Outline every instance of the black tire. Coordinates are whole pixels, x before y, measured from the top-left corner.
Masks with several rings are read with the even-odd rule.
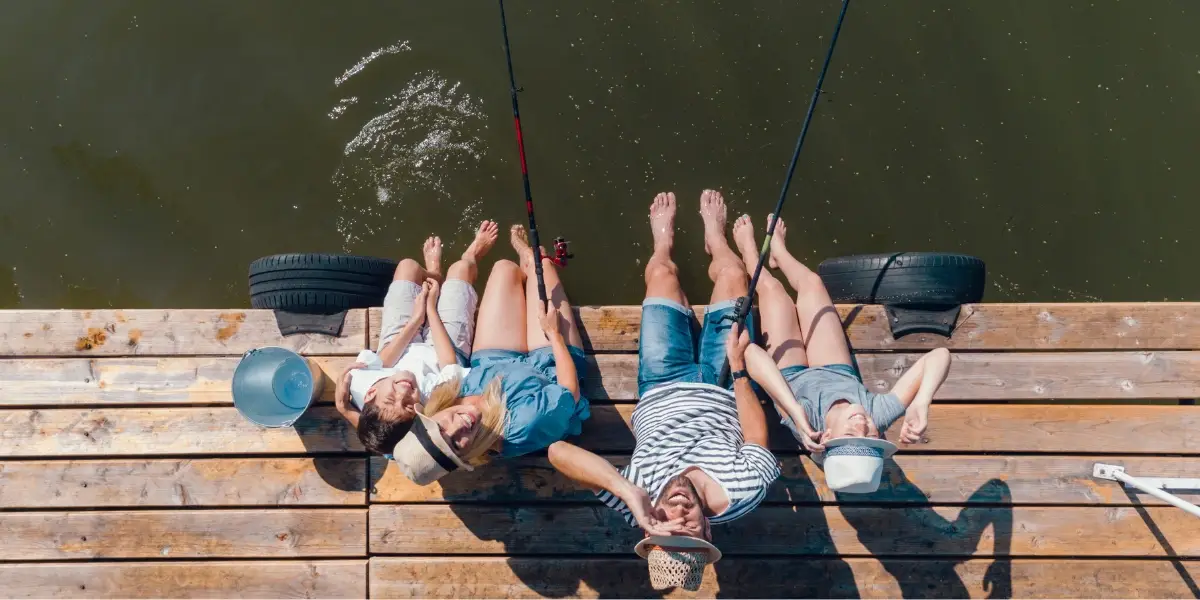
[[[909,306],[948,306],[979,302],[984,296],[986,273],[985,263],[980,259],[966,254],[918,253],[875,254],[833,258],[821,263],[817,270],[835,303],[887,304]]]
[[[395,261],[379,258],[315,253],[311,254],[282,254],[261,258],[251,263],[249,270],[251,307],[309,314],[333,314],[347,309],[380,306],[391,282],[397,265]]]

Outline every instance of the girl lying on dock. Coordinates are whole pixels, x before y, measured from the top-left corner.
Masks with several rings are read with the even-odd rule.
[[[765,339],[765,349],[753,344],[746,351],[747,371],[775,402],[783,423],[823,467],[829,487],[836,492],[869,493],[878,489],[884,461],[897,450],[896,445],[882,438],[885,431],[902,416],[905,420],[899,436],[902,443],[919,443],[928,426],[928,414],[933,395],[945,380],[950,366],[950,353],[944,348],[935,349],[918,360],[885,395],[867,390],[854,364],[838,313],[820,277],[795,258],[786,248],[786,226],[780,218],[771,241],[769,267],[779,268],[798,295],[794,304],[781,282],[764,269],[760,276],[757,295],[761,330]],[[744,215],[735,222],[732,236],[750,270],[758,253],[749,217]]]
[[[408,435],[398,442],[392,455],[403,473],[414,482],[424,486],[457,469],[470,470],[496,456],[513,457],[541,450],[565,437],[580,434],[582,422],[590,416],[588,400],[580,394],[580,374],[586,364],[582,338],[555,267],[550,258],[543,258],[543,275],[550,305],[544,310],[538,294],[533,252],[523,227],[513,226],[510,233],[511,243],[520,258],[520,265],[504,259],[493,265],[479,308],[478,325],[468,371],[462,378],[450,381],[433,393]]]
[[[438,237],[428,237],[423,247],[424,267],[411,258],[400,261],[384,301],[379,353],[364,349],[340,378],[335,395],[337,409],[355,428],[362,444],[369,452],[387,455],[409,431],[413,420],[422,407],[447,396],[455,397],[458,381],[467,375],[478,298],[473,286],[478,270],[477,261],[489,252],[498,236],[498,225],[492,221],[483,221],[461,259],[450,266],[442,283],[441,261],[442,245]]]

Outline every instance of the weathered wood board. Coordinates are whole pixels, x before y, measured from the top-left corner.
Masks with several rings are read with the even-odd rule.
[[[1019,304],[989,303],[962,306],[955,334],[950,340],[931,334],[916,334],[895,339],[891,336],[884,307],[876,305],[838,305],[852,347],[858,350],[908,350],[947,347],[957,350],[1013,351],[1020,350],[1200,350],[1200,303],[1039,303]],[[586,332],[585,343],[589,351],[636,352],[640,323],[640,306],[628,306],[585,306],[577,309],[578,321]],[[377,344],[381,309],[370,309],[368,320],[373,344]]]
[[[311,408],[300,421],[290,428],[261,428],[247,421],[233,407],[123,408],[101,409],[44,409],[0,410],[0,457],[74,457],[124,455],[300,454],[316,452],[323,453],[363,450],[355,433],[331,405]]]
[[[295,560],[277,561],[187,561],[0,564],[1,594],[7,598],[89,599],[94,598],[347,598],[365,598],[367,593],[367,560]]]
[[[0,406],[51,406],[129,404],[144,405],[199,404],[232,405],[231,383],[241,357],[205,356],[201,357],[115,358],[44,358],[0,360]],[[337,377],[353,363],[353,357],[312,357],[323,372],[323,394],[319,401],[332,402]]]
[[[1200,580],[1200,562],[1159,560],[1119,560],[1011,559],[931,560],[852,558],[841,559],[749,558],[728,557],[708,568],[700,590],[694,594],[679,589],[665,594],[669,597],[849,598],[1097,598],[1180,598],[1196,596],[1188,581]],[[370,592],[372,598],[536,598],[540,597],[631,598],[659,597],[659,593],[650,588],[645,562],[637,558],[377,557],[370,560]]]
[[[841,555],[911,557],[928,556],[1018,556],[1163,557],[1169,555],[1139,513],[1144,511],[1171,546],[1174,557],[1200,557],[1200,526],[1194,517],[1174,507],[1040,507],[1018,506],[944,507],[809,507],[763,506],[728,527],[713,527],[713,541],[725,555]],[[604,506],[395,505],[375,504],[370,507],[370,553],[375,554],[628,554],[643,535],[639,529],[625,525],[618,513]]]
[[[1093,399],[1175,399],[1200,397],[1200,352],[1074,352],[1052,353],[971,353],[955,353],[949,376],[934,398],[943,401]],[[637,399],[637,357],[631,353],[589,356],[590,367],[583,375],[583,394],[590,399]],[[879,393],[888,393],[899,377],[923,354],[907,353],[858,353],[855,358],[866,386]]]
[[[943,404],[933,407],[926,436],[928,443],[909,445],[900,443],[900,451],[997,452],[1027,452],[1031,450],[1048,453],[1175,454],[1200,454],[1200,412],[1189,406]],[[584,447],[607,453],[627,453],[632,451],[634,441],[630,421],[635,404],[592,405],[592,416],[577,441]],[[800,446],[783,427],[774,421],[769,432],[771,447],[776,450],[794,451]],[[888,439],[897,440],[903,423],[900,419],[887,433]]]
[[[107,511],[89,512],[0,512],[0,531],[5,532],[5,543],[0,545],[0,560],[48,560],[123,558],[166,559],[170,558],[335,557],[365,556],[363,541],[367,523],[365,509],[302,509],[260,510]]]
[[[1195,477],[1198,463],[1195,458],[1110,456],[1099,457],[1059,456],[898,455],[887,463],[878,493],[835,495],[827,486],[823,471],[807,456],[781,455],[782,475],[770,489],[766,501],[770,503],[805,504],[820,503],[861,504],[1014,504],[1165,505],[1161,500],[1136,491],[1131,498],[1118,483],[1094,479],[1091,475],[1094,462],[1124,466],[1130,473],[1150,477]],[[580,487],[553,469],[544,457],[528,457],[489,465],[471,472],[456,472],[429,486],[418,486],[402,475],[395,464],[380,457],[371,458],[373,489],[370,499],[371,503],[466,502],[596,502],[593,492]],[[628,456],[606,456],[617,466],[628,465]],[[1200,502],[1200,490],[1179,495],[1192,502]]]
[[[1175,399],[1200,397],[1200,352],[1148,352],[1144,353],[1076,352],[1068,353],[958,353],[949,377],[935,398],[941,401],[1093,399]],[[0,360],[0,406],[47,406],[125,404],[147,405],[194,404],[231,405],[230,385],[239,357],[207,357],[24,359]],[[590,356],[588,369],[583,373],[583,392],[589,399],[630,401],[637,397],[637,357],[631,353]],[[867,386],[878,392],[888,392],[898,377],[921,355],[909,353],[859,353],[856,358]],[[324,373],[322,402],[331,402],[337,378],[353,363],[353,356],[314,357]]]
[[[320,355],[339,354],[355,355],[366,344],[366,310],[349,310],[340,337],[312,334],[301,334],[285,337],[280,334],[273,311],[267,310],[103,310],[81,311],[57,310],[0,310],[0,356],[86,356],[239,355],[251,349],[267,346],[281,346],[306,354]]]
[[[98,460],[0,461],[0,508],[29,508],[33,509],[122,507],[273,506],[302,505],[360,506],[366,504],[366,458],[307,458]]]

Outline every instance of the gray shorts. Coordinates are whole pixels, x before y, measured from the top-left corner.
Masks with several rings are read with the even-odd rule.
[[[463,280],[449,279],[442,283],[438,304],[438,312],[459,355],[465,360],[471,353],[478,297],[473,287]],[[387,344],[412,318],[416,298],[422,288],[418,283],[404,280],[392,281],[384,301],[379,348]],[[426,323],[413,338],[412,342],[433,343]]]

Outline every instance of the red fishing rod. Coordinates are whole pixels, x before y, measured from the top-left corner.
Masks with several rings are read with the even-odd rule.
[[[529,227],[529,233],[535,261],[535,269],[540,299],[545,306],[547,296],[543,274],[542,260],[538,230],[536,224],[525,150],[519,112],[518,93],[523,90],[516,85],[508,36],[504,7],[504,0],[499,0],[500,15],[507,66],[510,79],[510,91],[516,138],[520,161]],[[569,258],[573,257],[568,248],[568,242],[560,237],[554,240],[554,255],[549,259],[558,266],[565,267]]]

